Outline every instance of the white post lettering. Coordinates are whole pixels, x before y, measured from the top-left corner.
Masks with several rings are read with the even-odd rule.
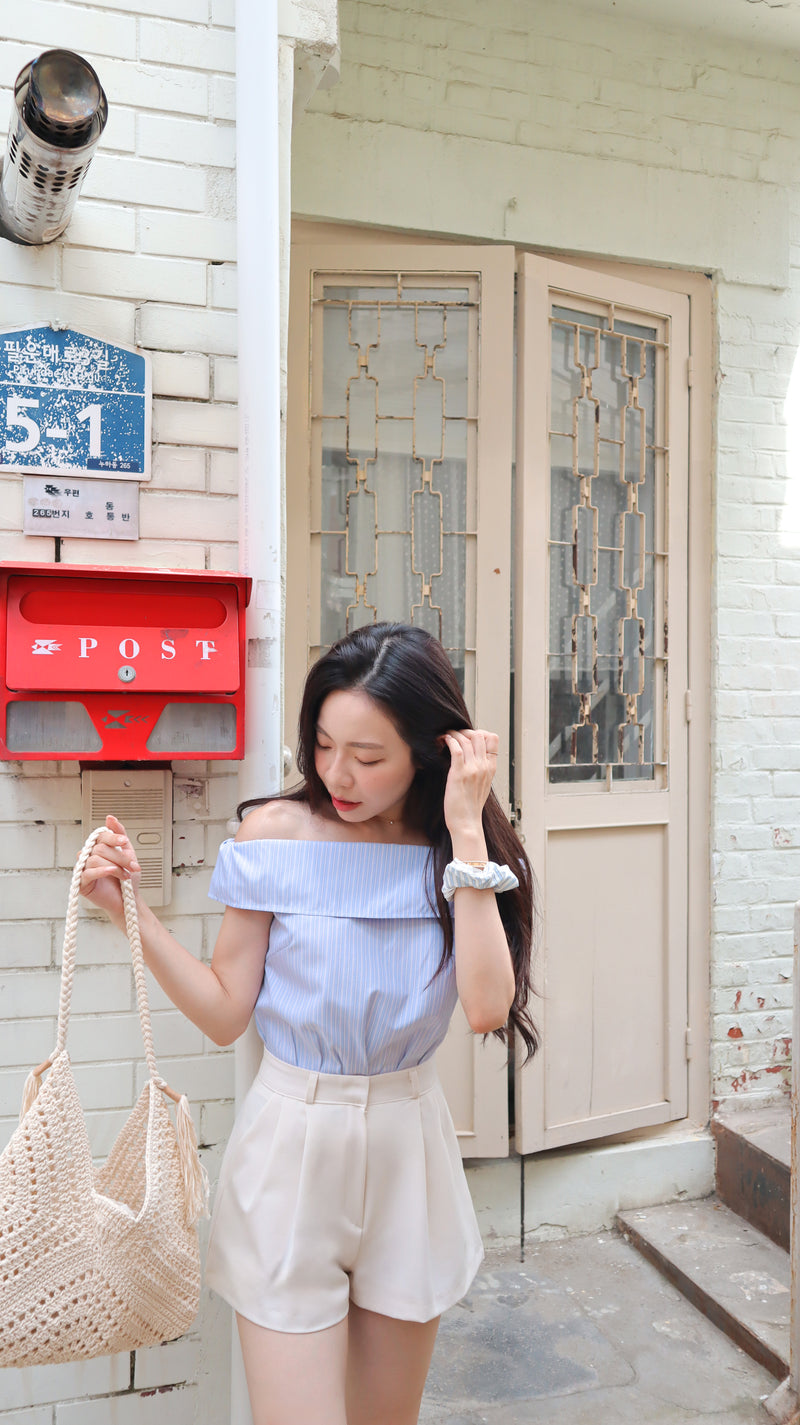
[[[162,640],[161,647],[161,660],[169,660],[175,658],[176,652],[174,642],[171,638]]]
[[[96,648],[99,645],[97,639],[90,637],[80,637],[80,649],[79,658],[83,659],[87,659],[89,655],[89,650]]]
[[[211,654],[215,654],[217,651],[213,641],[201,640],[196,640],[196,647],[198,646],[202,648],[201,661],[208,661]]]
[[[136,640],[132,638],[126,638],[121,641],[119,645],[119,652],[122,657],[126,659],[132,659],[138,656],[140,652],[140,646]]]

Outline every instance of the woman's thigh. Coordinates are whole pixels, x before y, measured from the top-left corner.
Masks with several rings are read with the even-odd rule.
[[[262,1327],[236,1313],[254,1425],[331,1425],[347,1425],[345,1403],[348,1339],[348,1319],[325,1330],[308,1333],[284,1333]]]
[[[351,1302],[349,1316],[346,1389],[347,1425],[416,1425],[422,1396],[438,1329],[439,1317],[424,1323],[404,1321],[362,1309]]]

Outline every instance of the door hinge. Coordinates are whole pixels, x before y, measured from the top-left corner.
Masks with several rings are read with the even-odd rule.
[[[692,695],[692,690],[686,690],[685,695],[685,719],[688,724],[692,719],[693,708]]]
[[[691,1060],[693,1053],[693,1043],[692,1030],[690,1026],[687,1026],[685,1032],[685,1056],[687,1061]]]
[[[693,384],[693,359],[691,355],[687,357],[687,387],[691,388]]]

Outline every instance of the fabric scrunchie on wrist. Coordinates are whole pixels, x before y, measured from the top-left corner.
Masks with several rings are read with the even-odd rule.
[[[507,865],[501,866],[489,860],[483,865],[477,866],[454,858],[446,867],[443,875],[442,890],[446,901],[451,902],[458,888],[470,888],[482,890],[492,890],[498,893],[514,889],[519,886],[519,880]]]

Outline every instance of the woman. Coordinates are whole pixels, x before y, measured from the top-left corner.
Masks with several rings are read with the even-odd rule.
[[[491,790],[499,748],[496,734],[474,729],[442,645],[418,628],[378,623],[343,638],[310,669],[301,708],[298,766],[305,779],[298,791],[251,805],[235,840],[222,845],[210,892],[227,906],[210,967],[179,946],[146,905],[139,905],[145,960],[174,1004],[219,1045],[231,1044],[253,1016],[265,1045],[264,1062],[237,1119],[222,1167],[209,1243],[206,1281],[234,1306],[256,1425],[415,1425],[441,1312],[465,1294],[483,1255],[454,1131],[431,1061],[459,997],[473,1032],[506,1037],[510,1026],[532,1054],[536,1034],[527,1010],[533,913],[532,873],[524,851]],[[82,879],[82,893],[123,925],[119,879],[137,880],[139,868],[123,826],[111,816]]]

